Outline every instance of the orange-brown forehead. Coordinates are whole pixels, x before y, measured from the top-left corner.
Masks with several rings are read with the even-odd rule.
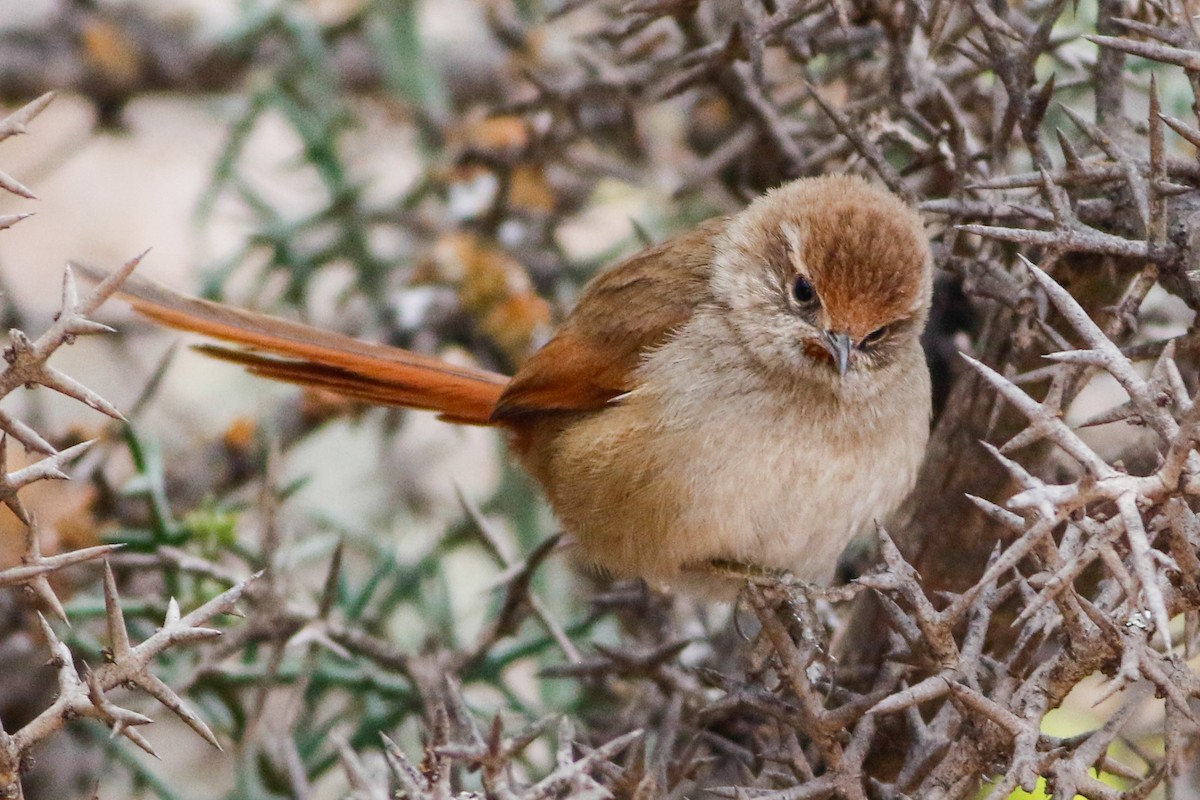
[[[807,215],[795,225],[796,235],[788,236],[787,253],[794,271],[805,274],[816,289],[831,328],[859,337],[908,315],[921,305],[921,294],[928,290],[924,274],[928,250],[924,234],[910,213],[898,213],[896,208],[859,203],[835,203]]]

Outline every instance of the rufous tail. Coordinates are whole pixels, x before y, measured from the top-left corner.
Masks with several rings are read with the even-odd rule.
[[[465,424],[486,425],[509,378],[486,370],[461,366],[390,346],[369,343],[313,327],[180,294],[156,282],[134,274],[127,279],[120,293],[138,312],[163,325],[200,334],[240,345],[248,349],[234,349],[206,344],[197,348],[205,354],[245,366],[249,372],[276,380],[325,389],[350,398],[378,404],[436,411],[445,420]],[[73,268],[95,280],[104,279],[106,272],[87,265],[72,264]]]

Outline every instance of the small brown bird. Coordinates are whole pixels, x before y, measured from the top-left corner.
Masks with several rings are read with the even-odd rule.
[[[161,323],[237,343],[249,349],[202,348],[269,378],[319,387],[373,403],[437,411],[448,422],[501,427],[519,461],[541,484],[562,524],[587,561],[617,576],[640,576],[654,583],[723,591],[713,577],[743,570],[788,572],[803,581],[827,581],[846,542],[888,516],[911,489],[928,437],[931,383],[918,339],[930,307],[932,266],[920,218],[898,198],[854,176],[800,179],[770,192],[731,218],[712,220],[615,265],[592,280],[552,339],[510,378],[177,294],[140,278],[125,285],[134,307]]]

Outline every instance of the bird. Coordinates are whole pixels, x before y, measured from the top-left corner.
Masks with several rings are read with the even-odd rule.
[[[799,178],[766,192],[734,215],[709,220],[598,272],[548,341],[509,376],[183,295],[135,274],[122,290],[137,311],[158,323],[226,342],[198,348],[267,378],[315,387],[368,403],[435,411],[447,422],[500,428],[518,462],[540,484],[579,561],[616,578],[642,578],[655,587],[719,596],[748,574],[786,575],[799,582],[829,584],[844,546],[888,518],[913,488],[929,434],[931,381],[919,340],[931,306],[932,259],[920,215],[892,193],[852,174]]]

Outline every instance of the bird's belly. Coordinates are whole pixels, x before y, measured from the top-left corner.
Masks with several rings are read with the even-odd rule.
[[[679,580],[680,573],[717,559],[791,573],[804,581],[828,581],[847,542],[890,514],[912,487],[926,432],[924,416],[868,426],[818,426],[789,408],[773,408],[769,425],[762,414],[735,409],[688,424],[644,424],[647,415],[635,405],[627,410],[611,409],[566,431],[560,455],[589,459],[588,470],[580,464],[561,465],[560,475],[588,475],[589,479],[561,482],[550,495],[557,512],[588,560],[618,575],[637,575],[665,585]]]

